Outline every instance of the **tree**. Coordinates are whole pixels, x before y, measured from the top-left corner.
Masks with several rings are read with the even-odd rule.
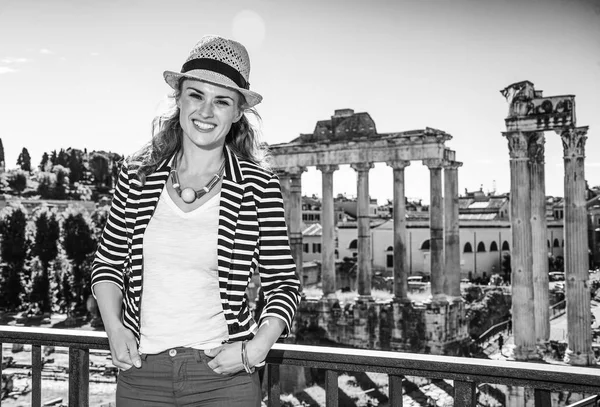
[[[37,303],[42,312],[47,312],[51,311],[50,290],[50,278],[49,273],[50,263],[58,256],[58,243],[60,236],[60,226],[55,212],[49,210],[46,206],[42,206],[34,213],[35,235],[32,252],[35,257],[39,262],[39,267],[36,262],[32,262],[32,270],[36,271],[33,279],[31,301]]]
[[[41,199],[54,199],[54,193],[56,185],[56,174],[48,172],[42,172],[38,174],[38,184],[37,193],[40,195]]]
[[[76,150],[72,149],[70,153],[69,162],[70,177],[69,177],[71,185],[83,179],[85,168],[81,156],[81,152]]]
[[[89,162],[90,169],[94,178],[94,182],[97,186],[101,186],[107,184],[110,177],[109,163],[108,158],[104,155],[99,153],[95,153]]]
[[[29,300],[31,307],[43,313],[51,311],[50,286],[50,282],[48,272],[48,270],[44,268],[39,257],[36,256],[31,259],[29,266],[32,277],[31,287],[30,289]]]
[[[63,149],[61,149],[57,157],[57,165],[60,165],[66,168],[70,167],[69,166],[70,155]]]
[[[48,166],[49,162],[49,157],[47,153],[45,152],[44,151],[39,167],[40,171],[44,172],[49,170],[49,168],[45,168]]]
[[[17,160],[17,165],[24,171],[31,172],[31,159],[30,154],[29,154],[27,149],[24,147]]]
[[[83,268],[84,263],[90,254],[94,252],[96,248],[96,242],[93,235],[92,230],[91,220],[84,216],[83,209],[73,209],[66,212],[63,224],[63,247],[67,256],[71,261],[73,266],[72,277],[72,287],[75,307],[81,309],[85,304],[87,297],[91,292],[91,288],[89,284],[91,274],[91,270]]]
[[[0,167],[4,167],[5,165],[5,154],[3,144],[1,138],[0,141]]]
[[[19,195],[26,189],[28,177],[27,173],[23,170],[18,170],[11,172],[8,176],[8,186]]]
[[[52,171],[56,176],[56,181],[54,189],[54,199],[58,199],[62,200],[67,199],[68,195],[69,174],[69,170],[61,165],[55,165]]]
[[[52,166],[57,165],[57,159],[58,161],[56,149],[51,152],[50,161],[52,165]]]
[[[5,209],[0,216],[0,236],[2,236],[0,243],[0,253],[3,261],[2,268],[2,276],[0,288],[0,304],[11,309],[17,308],[21,303],[20,295],[22,292],[21,278],[28,252],[29,242],[26,231],[27,221],[26,211],[23,206],[19,204],[10,206]]]

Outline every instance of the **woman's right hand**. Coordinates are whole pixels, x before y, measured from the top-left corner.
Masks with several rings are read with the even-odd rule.
[[[113,329],[107,330],[113,365],[122,370],[127,370],[134,366],[137,368],[141,367],[141,359],[137,347],[137,343],[133,333],[121,323]]]

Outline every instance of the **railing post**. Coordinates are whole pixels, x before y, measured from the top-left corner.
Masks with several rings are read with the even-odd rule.
[[[278,364],[267,364],[268,382],[268,407],[280,407],[280,368]]]
[[[552,401],[550,399],[550,392],[547,390],[535,389],[534,395],[535,403],[535,407],[543,407],[550,406],[552,405]]]
[[[32,391],[31,398],[33,407],[41,407],[41,395],[42,367],[43,369],[42,360],[41,345],[32,345],[31,361],[32,371]]]
[[[326,394],[326,407],[338,407],[338,371],[326,370],[326,384],[325,388]]]
[[[403,407],[403,398],[402,383],[403,377],[390,374],[389,377],[389,403],[390,407]]]
[[[3,352],[3,344],[4,343],[0,342],[0,407],[1,407],[2,403],[2,370]]]
[[[71,347],[69,350],[69,407],[89,407],[89,349],[80,349]]]
[[[474,407],[477,405],[476,400],[476,384],[473,382],[469,382],[454,380],[454,406],[467,407]]]

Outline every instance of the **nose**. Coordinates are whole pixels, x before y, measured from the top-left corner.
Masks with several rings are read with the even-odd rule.
[[[202,116],[206,118],[214,116],[213,115],[213,108],[212,103],[210,103],[207,101],[201,105],[200,109],[200,113]]]

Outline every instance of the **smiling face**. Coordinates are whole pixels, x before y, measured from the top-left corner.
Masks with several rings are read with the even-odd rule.
[[[230,130],[232,123],[238,122],[244,112],[238,107],[240,103],[240,95],[235,91],[226,88],[195,80],[185,80],[182,85],[177,104],[180,109],[180,124],[183,131],[183,148],[197,147],[208,150],[216,149],[222,149],[227,135]]]

